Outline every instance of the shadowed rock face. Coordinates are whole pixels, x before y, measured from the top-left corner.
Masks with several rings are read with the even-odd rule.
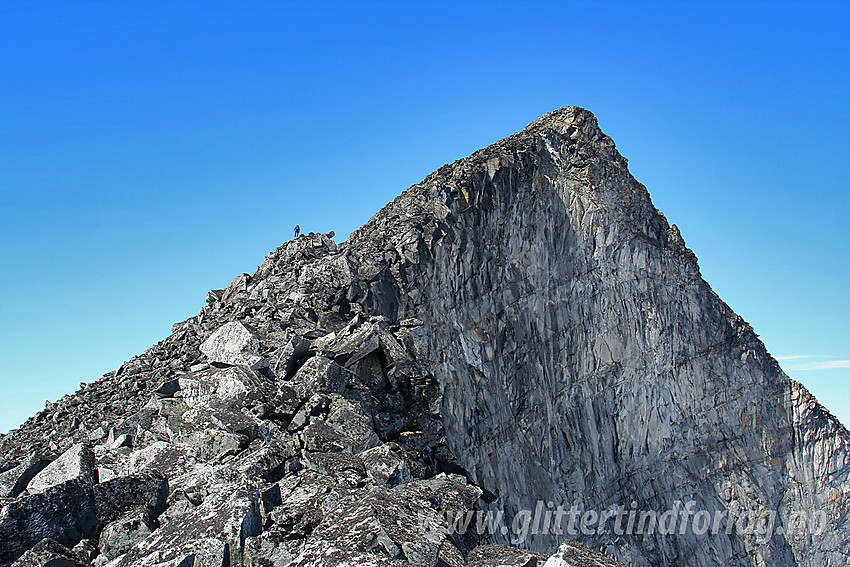
[[[170,495],[159,520],[131,511],[111,517],[106,535],[91,527],[63,532],[62,544],[71,548],[81,537],[111,542],[94,564],[339,565],[616,565],[612,557],[631,565],[840,565],[850,556],[847,431],[799,385],[786,378],[749,326],[712,292],[675,226],[669,226],[589,111],[567,107],[538,119],[523,131],[436,172],[389,204],[340,246],[318,233],[296,238],[270,254],[254,274],[238,276],[227,289],[210,292],[201,314],[175,326],[171,336],[107,376],[48,407],[0,442],[9,483],[18,485],[34,456],[64,453],[77,441],[91,445],[100,482],[153,473],[167,475]],[[505,512],[505,526],[520,527],[525,513],[572,508],[621,515],[620,532],[613,517],[603,528],[565,533],[543,528],[522,538],[515,530],[451,531],[450,518],[465,514]],[[732,529],[706,534],[690,529],[636,534],[628,527],[630,511],[694,517],[731,509],[753,512],[772,524],[769,534]],[[820,533],[789,532],[797,512],[823,513]],[[10,492],[16,512],[36,497],[18,487]],[[534,552],[505,547],[513,542]]]

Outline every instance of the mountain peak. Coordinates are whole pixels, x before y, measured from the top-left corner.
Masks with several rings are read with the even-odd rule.
[[[722,566],[841,564],[850,553],[847,518],[850,463],[848,434],[802,387],[786,378],[754,333],[709,287],[675,225],[669,226],[589,110],[567,106],[533,121],[525,129],[436,171],[388,204],[339,246],[325,234],[302,234],[270,253],[254,273],[238,275],[224,290],[212,290],[200,314],[175,325],[171,335],[104,378],[49,406],[1,440],[0,565],[51,557],[87,565],[347,565],[526,565],[549,558],[555,564]],[[562,524],[580,516],[585,528]],[[756,516],[759,528],[738,525]],[[702,531],[697,517],[716,522]],[[636,521],[652,515],[652,530]]]

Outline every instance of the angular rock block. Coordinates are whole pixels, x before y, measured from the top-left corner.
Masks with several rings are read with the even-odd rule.
[[[243,365],[255,369],[267,367],[269,363],[259,354],[260,340],[240,322],[232,321],[218,328],[200,345],[200,349],[212,362],[231,365]]]
[[[502,545],[489,544],[476,547],[469,555],[467,559],[467,567],[541,567],[547,559],[546,555],[525,550],[518,549]]]
[[[278,355],[274,370],[275,374],[280,378],[289,377],[295,371],[297,362],[307,351],[311,342],[296,335],[292,335],[284,344]]]
[[[542,567],[625,567],[623,563],[616,561],[605,555],[591,549],[586,546],[574,541],[567,540],[562,543],[556,553],[549,557]]]
[[[32,479],[47,466],[51,462],[36,455],[31,454],[18,465],[4,472],[0,473],[0,497],[5,498],[15,497],[25,490]]]
[[[128,551],[134,546],[149,536],[155,528],[146,510],[136,509],[103,527],[99,536],[98,547],[102,556],[109,560],[115,559]]]
[[[168,493],[167,480],[162,476],[150,474],[137,476],[121,477],[93,486],[88,478],[78,477],[48,488],[41,492],[20,498],[6,505],[0,512],[0,565],[13,561],[42,540],[49,539],[67,547],[73,547],[82,540],[95,537],[103,526],[117,519],[130,509],[140,509],[153,519],[163,511]]]
[[[219,485],[216,492],[208,496],[199,506],[171,519],[147,538],[144,548],[138,545],[116,560],[114,567],[132,567],[184,560],[193,554],[195,565],[213,565],[217,567],[243,564],[242,555],[246,538],[259,535],[262,529],[258,495],[232,485]]]
[[[16,561],[10,567],[86,567],[84,562],[71,550],[64,546],[50,539],[44,539],[37,544],[25,553]]]
[[[388,445],[385,444],[363,452],[358,455],[364,463],[369,477],[374,485],[388,485],[393,486],[409,482],[413,479],[408,463]]]
[[[27,486],[27,490],[30,494],[41,492],[49,488],[77,478],[85,479],[91,482],[95,482],[97,478],[94,453],[89,447],[81,443],[74,445],[34,476]]]
[[[129,509],[143,509],[152,521],[164,511],[169,493],[169,487],[167,478],[159,473],[148,473],[136,475],[119,477],[93,487],[98,525],[101,526],[114,521]]]
[[[42,540],[49,539],[67,547],[72,547],[83,539],[92,537],[96,532],[98,525],[98,517],[94,489],[89,479],[75,478],[64,483],[46,488],[43,492],[21,498],[5,506],[0,513],[0,566],[14,561]]]

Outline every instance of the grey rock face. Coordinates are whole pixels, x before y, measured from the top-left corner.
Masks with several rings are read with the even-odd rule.
[[[120,477],[98,485],[92,485],[90,479],[80,476],[51,487],[32,495],[25,495],[4,506],[0,512],[0,565],[7,565],[44,539],[69,547],[73,547],[85,539],[95,538],[104,525],[114,521],[130,509],[142,510],[151,518],[156,518],[164,509],[168,492],[166,480],[162,476],[146,475],[144,476]]]
[[[11,567],[84,567],[85,563],[73,553],[73,551],[52,540],[46,539],[40,542],[21,556],[18,560],[13,563]]]
[[[118,477],[97,485],[93,488],[97,522],[100,527],[114,521],[126,511],[132,509],[142,510],[151,520],[155,520],[165,509],[169,492],[168,482],[167,478],[157,473]]]
[[[77,478],[47,489],[40,493],[20,498],[0,509],[0,564],[7,565],[20,557],[27,551],[43,540],[48,539],[67,547],[72,547],[85,538],[91,537],[97,528],[97,513],[93,487],[87,479]]]
[[[679,234],[652,205],[644,188],[629,175],[624,161],[588,112],[569,108],[540,119],[517,135],[439,171],[395,201],[348,240],[352,251],[390,233],[382,253],[398,258],[398,274],[390,264],[388,282],[363,254],[349,254],[377,275],[362,302],[393,320],[414,316],[424,323],[409,334],[418,359],[427,361],[441,386],[440,413],[451,453],[476,482],[499,498],[491,505],[514,516],[541,501],[599,511],[627,507],[662,512],[693,500],[695,509],[714,512],[732,509],[775,512],[786,529],[794,512],[823,512],[828,521],[823,533],[792,539],[778,533],[760,543],[757,534],[721,533],[707,539],[693,533],[615,537],[611,528],[577,537],[634,565],[787,565],[842,561],[848,551],[847,510],[847,431],[812,400],[806,404],[750,328],[723,303],[700,277],[696,261]],[[563,535],[532,534],[531,547],[552,552]]]
[[[91,449],[84,444],[78,443],[72,447],[44,468],[30,480],[27,486],[28,493],[41,492],[48,488],[55,486],[72,479],[81,478],[92,482],[96,477],[95,456]]]
[[[324,234],[304,234],[273,251],[253,274],[241,274],[226,289],[210,291],[201,314],[175,325],[170,336],[99,380],[50,405],[1,441],[0,567],[5,567],[47,539],[67,547],[92,546],[83,563],[101,566],[236,566],[359,565],[472,566],[519,565],[740,567],[842,565],[850,555],[850,465],[848,432],[801,387],[783,374],[750,327],[712,292],[676,227],[668,225],[589,112],[567,107],[534,121],[525,130],[436,172],[398,197],[340,246]],[[764,532],[721,522],[711,533],[677,529],[662,533],[663,521],[731,510],[755,512]],[[607,518],[588,530],[552,529],[555,510]],[[652,531],[616,530],[640,512],[654,513]],[[793,530],[801,512],[823,520],[819,530]],[[39,473],[27,456],[64,454]],[[543,512],[545,529],[530,520]],[[92,443],[91,455],[75,443]]]
[[[4,472],[0,473],[0,498],[16,497],[26,488],[35,475],[42,471],[50,462],[36,455],[30,455],[16,466]]]
[[[205,341],[201,344],[200,349],[213,362],[234,365],[244,365],[253,368],[258,368],[269,365],[258,353],[260,346],[259,339],[240,323],[235,321],[226,324],[219,328]]]
[[[100,533],[98,546],[100,553],[106,561],[114,559],[126,553],[136,545],[148,537],[155,528],[144,510],[134,510],[119,519],[104,526]]]

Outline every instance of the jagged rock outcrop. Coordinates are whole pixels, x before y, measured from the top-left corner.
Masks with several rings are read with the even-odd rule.
[[[675,225],[669,226],[589,111],[567,107],[538,119],[521,132],[436,172],[398,197],[339,246],[323,234],[302,235],[272,252],[254,274],[241,274],[225,289],[211,291],[201,314],[174,326],[171,336],[101,379],[52,404],[0,441],[0,565],[62,561],[96,566],[305,565],[608,565],[663,566],[844,565],[850,555],[848,432],[802,388],[785,376],[751,329],[712,292]],[[820,520],[819,529],[793,529],[802,512]],[[750,524],[731,523],[717,512],[749,512]]]

